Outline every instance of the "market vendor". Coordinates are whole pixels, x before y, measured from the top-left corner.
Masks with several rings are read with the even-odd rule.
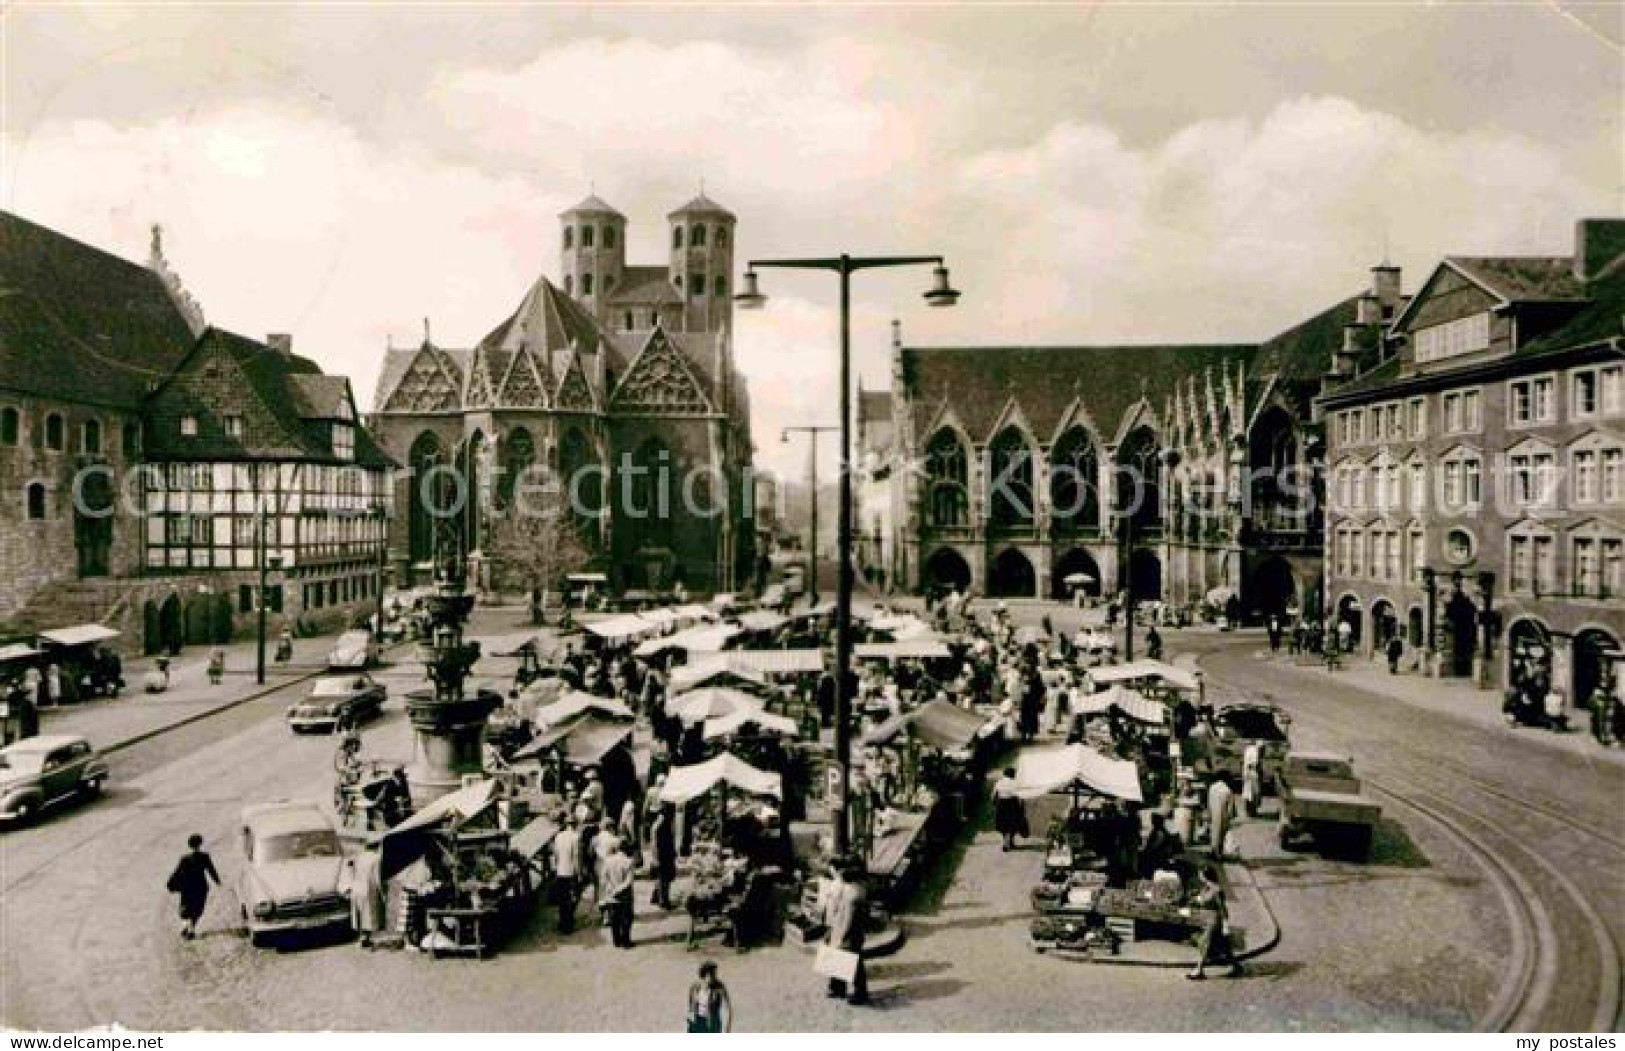
[[[1143,878],[1152,878],[1156,872],[1166,870],[1183,852],[1183,844],[1178,835],[1168,829],[1164,815],[1154,812],[1150,818],[1150,826],[1139,853],[1139,875]]]

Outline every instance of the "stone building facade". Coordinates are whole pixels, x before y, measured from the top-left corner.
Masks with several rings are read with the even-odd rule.
[[[513,313],[471,348],[443,348],[426,336],[418,347],[387,349],[370,423],[388,451],[411,470],[396,485],[397,517],[390,538],[391,558],[401,579],[423,579],[448,552],[468,559],[484,584],[507,583],[505,567],[492,559],[493,531],[523,509],[515,485],[563,483],[596,563],[619,589],[661,592],[680,582],[692,592],[729,591],[752,577],[756,527],[751,509],[749,401],[732,355],[732,256],[736,219],[703,194],[668,215],[669,257],[662,267],[626,263],[626,217],[595,196],[560,215],[561,288],[544,275],[530,287]],[[468,497],[450,506],[424,482],[438,473]]]
[[[873,547],[894,587],[909,590],[949,584],[1000,597],[1103,595],[1130,588],[1139,599],[1211,604],[1246,616],[1315,612],[1321,602],[1321,492],[1325,440],[1312,411],[1328,361],[1346,348],[1376,341],[1382,325],[1403,307],[1397,269],[1375,267],[1370,288],[1261,343],[1220,345],[910,347],[894,334],[891,391],[884,405],[868,393],[860,401],[859,432],[880,435],[869,477],[886,484],[864,487],[859,521],[881,523],[887,535]]]
[[[1439,263],[1378,346],[1337,362],[1320,402],[1328,430],[1327,595],[1337,616],[1351,623],[1363,653],[1379,654],[1390,636],[1403,638],[1406,665],[1487,685],[1506,682],[1512,652],[1529,647],[1549,654],[1554,686],[1582,702],[1625,637],[1625,228],[1621,219],[1581,221],[1572,255],[1549,257],[1448,257]]]
[[[0,276],[9,294],[0,297],[0,577],[0,635],[25,637],[40,629],[95,621],[119,628],[131,650],[220,641],[249,630],[259,576],[229,544],[213,541],[231,536],[231,525],[216,527],[215,472],[251,468],[262,452],[275,452],[275,462],[339,462],[304,435],[305,392],[322,396],[332,412],[349,399],[347,380],[322,375],[312,362],[292,356],[283,336],[275,348],[211,328],[166,262],[157,229],[146,265],[130,262],[11,214],[0,212]],[[301,561],[297,572],[322,581],[322,599],[275,601],[272,625],[348,621],[362,612],[377,574],[377,546],[354,563]],[[209,498],[177,508],[207,553],[175,560],[169,552],[168,498],[155,495],[173,476],[211,480]],[[359,428],[351,443],[359,462],[376,472],[389,464]],[[186,398],[199,431],[183,441],[172,406]],[[210,437],[234,407],[245,428],[240,438]],[[267,417],[301,434],[268,445]],[[190,374],[214,361],[215,377]],[[350,483],[324,477],[335,493]]]

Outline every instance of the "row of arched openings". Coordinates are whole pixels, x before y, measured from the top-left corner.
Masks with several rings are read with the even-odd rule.
[[[1063,531],[1101,527],[1100,454],[1092,435],[1081,426],[1068,430],[1054,446],[1046,478],[1052,528]],[[989,445],[988,510],[990,524],[999,528],[1027,528],[1035,521],[1039,488],[1035,478],[1036,455],[1026,435],[1016,427],[1007,427]],[[969,524],[969,455],[965,444],[954,430],[944,427],[927,444],[925,463],[928,518],[937,527],[961,527]],[[1151,465],[1160,472],[1160,465],[1152,455]],[[1152,508],[1160,504],[1153,489]],[[1155,449],[1154,437],[1149,438],[1149,447]],[[1128,449],[1133,455],[1139,446]]]

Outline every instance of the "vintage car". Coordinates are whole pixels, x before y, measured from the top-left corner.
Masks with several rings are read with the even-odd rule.
[[[1281,768],[1279,786],[1281,801],[1278,832],[1280,846],[1289,848],[1302,836],[1308,835],[1322,850],[1362,859],[1369,855],[1375,828],[1381,816],[1381,805],[1362,794],[1361,780],[1354,773],[1352,759],[1342,755],[1314,752],[1293,752],[1288,754]]]
[[[51,804],[70,798],[96,796],[110,772],[101,757],[82,736],[70,735],[47,735],[27,738],[0,749],[0,820],[23,825]]]
[[[328,667],[336,669],[353,669],[360,670],[373,666],[377,661],[377,646],[370,631],[363,629],[355,629],[341,634],[330,651],[327,660]]]
[[[1261,788],[1266,795],[1278,780],[1280,768],[1290,747],[1289,739],[1290,715],[1281,709],[1265,704],[1239,703],[1221,707],[1214,712],[1212,718],[1211,760],[1214,769],[1231,775],[1239,781],[1243,773],[1243,758],[1248,745],[1258,743],[1262,754]]]
[[[339,889],[344,860],[342,845],[333,822],[313,800],[284,800],[245,808],[241,813],[240,845],[245,861],[237,887],[241,913],[251,944],[262,944],[267,935],[332,927],[350,923],[349,898]]]
[[[318,679],[305,699],[290,706],[287,711],[288,724],[295,733],[311,730],[333,731],[357,725],[380,714],[386,699],[386,688],[364,673],[326,676]]]

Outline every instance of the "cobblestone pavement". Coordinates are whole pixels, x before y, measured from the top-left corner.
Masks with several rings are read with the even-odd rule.
[[[560,939],[545,917],[492,961],[435,961],[411,952],[365,952],[348,943],[284,952],[251,949],[236,928],[234,824],[242,804],[280,797],[328,797],[332,740],[290,736],[279,716],[293,688],[220,719],[203,720],[183,732],[184,752],[158,737],[121,753],[107,799],[50,815],[39,826],[0,836],[0,1023],[56,1029],[110,1022],[145,1028],[490,1030],[673,1030],[680,1027],[684,992],[700,958],[718,958],[743,1030],[1468,1029],[1493,988],[1507,948],[1481,875],[1451,842],[1420,822],[1385,821],[1372,864],[1354,865],[1273,850],[1268,824],[1243,826],[1244,844],[1261,856],[1256,871],[1284,932],[1281,945],[1240,980],[1189,984],[1176,969],[1101,966],[1037,955],[1027,946],[1028,894],[1039,863],[1036,851],[1002,852],[984,823],[941,859],[900,953],[872,967],[875,1006],[859,1010],[825,998],[807,952],[787,944],[738,954],[713,944],[695,953],[670,940],[680,925],[647,906],[647,887],[640,889],[636,950],[616,952],[596,928]],[[162,883],[188,832],[207,836],[228,886],[212,898],[202,940],[181,942]],[[403,712],[393,700],[384,719],[366,731],[368,754],[406,758],[411,747]],[[405,664],[381,672],[393,695],[419,683],[418,669]],[[1170,639],[1171,649],[1231,645],[1234,638],[1187,633]],[[1335,746],[1337,730],[1306,727],[1301,744]],[[1285,670],[1249,664],[1249,673],[1271,679]],[[490,660],[481,669],[499,681],[508,669]]]

